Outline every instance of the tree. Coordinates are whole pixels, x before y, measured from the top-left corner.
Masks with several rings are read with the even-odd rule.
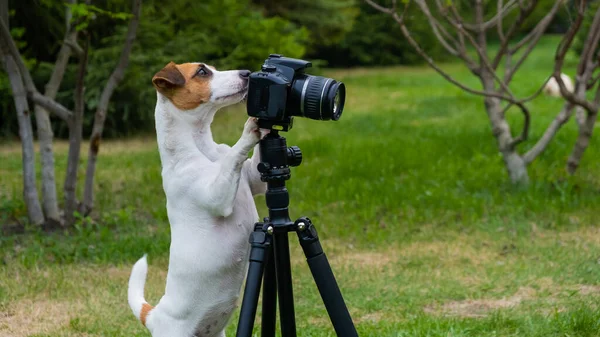
[[[132,15],[104,11],[87,3],[83,4],[72,1],[67,2],[67,28],[64,41],[44,96],[39,92],[8,28],[8,19],[6,14],[0,19],[0,49],[6,70],[9,76],[19,120],[19,128],[23,151],[24,185],[25,204],[28,210],[29,221],[33,224],[55,225],[57,222],[72,225],[75,220],[75,210],[89,212],[91,208],[91,198],[84,198],[88,203],[80,207],[76,197],[77,172],[80,156],[82,133],[83,115],[85,108],[84,94],[89,48],[89,37],[88,26],[97,14],[106,14],[116,18],[131,17],[126,40],[121,57],[113,73],[107,82],[96,115],[95,127],[92,136],[99,142],[105,118],[106,107],[115,88],[122,78],[135,37],[141,11],[141,0],[132,0]],[[59,219],[56,192],[49,187],[55,187],[54,174],[54,163],[52,151],[52,133],[47,110],[68,124],[69,134],[69,151],[67,169],[64,186],[64,219]],[[66,68],[71,50],[75,52],[79,59],[74,94],[74,111],[70,110],[56,101],[55,97]],[[29,111],[29,100],[36,105],[36,117],[42,155],[43,170],[42,177],[44,211],[42,212],[35,183],[33,136]],[[8,13],[7,0],[2,1],[1,13]],[[83,47],[78,45],[77,35],[83,36]],[[95,169],[96,156],[93,156],[93,168]],[[92,176],[96,170],[88,170]]]
[[[29,103],[27,99],[27,92],[24,86],[22,78],[22,74],[14,57],[10,55],[5,45],[0,45],[0,51],[2,54],[3,66],[8,75],[13,93],[13,97],[18,118],[19,130],[19,135],[21,139],[22,149],[23,181],[23,194],[27,209],[29,221],[33,224],[39,225],[43,223],[44,217],[39,200],[35,176],[35,158],[33,142],[33,134],[30,115]],[[8,4],[7,0],[0,1],[0,21],[5,31],[10,35],[7,25],[8,21]]]
[[[54,165],[54,156],[52,144],[53,140],[53,134],[48,111],[39,104],[35,106],[35,115],[42,168],[42,199],[43,211],[47,221],[55,224],[60,223],[60,218],[56,188],[56,183]],[[50,99],[55,99],[59,89],[68,64],[68,62],[73,50],[81,52],[78,48],[77,43],[77,31],[71,23],[72,16],[70,6],[65,6],[65,23],[66,27],[64,39],[56,60],[51,76],[45,87],[44,95]],[[74,4],[75,0],[68,0],[67,4]]]
[[[564,1],[556,0],[543,17],[523,36],[517,38],[519,31],[538,7],[540,2],[536,0],[523,1],[511,0],[506,1],[498,0],[495,10],[490,12],[483,0],[463,1],[436,1],[414,0],[405,2],[402,11],[398,8],[396,0],[392,0],[392,7],[387,8],[371,0],[364,0],[378,10],[391,16],[397,22],[403,35],[410,44],[433,69],[451,83],[465,91],[483,97],[486,111],[500,152],[511,181],[515,184],[523,185],[529,182],[527,166],[537,158],[547,147],[558,131],[570,118],[576,106],[585,106],[580,99],[575,99],[586,92],[566,96],[567,100],[560,111],[541,137],[529,151],[522,152],[517,148],[528,138],[531,115],[525,104],[539,95],[543,86],[529,97],[517,98],[510,89],[510,84],[515,75],[536,45],[557,14]],[[410,5],[415,5],[425,16],[438,41],[449,54],[460,59],[481,83],[483,90],[473,89],[459,82],[437,65],[415,40],[410,28],[406,23],[405,15]],[[505,116],[507,111],[514,106],[519,107],[524,119],[523,128],[518,135],[514,136]],[[499,42],[499,48],[495,53],[487,47],[489,36],[494,30]],[[556,62],[558,66],[552,74],[560,80],[560,71],[566,50],[560,49]],[[470,54],[468,48],[474,48],[475,58]],[[580,8],[585,5],[585,0],[580,0]],[[578,26],[574,25],[570,28],[577,30]]]
[[[586,1],[579,0],[577,17],[569,30],[564,36],[557,50],[555,58],[555,66],[553,75],[560,87],[561,93],[570,104],[577,106],[576,119],[579,130],[576,142],[567,162],[567,171],[571,174],[576,172],[585,151],[589,145],[600,106],[600,73],[594,76],[595,71],[600,70],[600,50],[599,46],[600,38],[600,6],[586,7]],[[586,27],[587,33],[580,53],[575,82],[574,92],[569,92],[560,76],[565,56],[572,46],[574,39],[581,27],[586,15],[586,9],[595,9],[595,14],[590,10],[591,25]],[[596,87],[593,99],[589,100],[586,93],[593,90],[595,85]]]

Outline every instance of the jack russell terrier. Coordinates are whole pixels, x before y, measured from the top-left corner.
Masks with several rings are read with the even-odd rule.
[[[153,84],[157,91],[157,103],[155,113],[157,138],[162,168],[163,188],[166,195],[168,216],[171,228],[171,241],[169,263],[165,294],[154,308],[144,300],[144,290],[147,268],[146,255],[136,262],[131,273],[128,290],[128,302],[134,314],[149,330],[153,337],[223,337],[225,327],[237,304],[242,284],[247,272],[247,258],[250,249],[248,239],[258,215],[253,196],[265,192],[266,186],[256,168],[260,160],[258,145],[251,159],[247,156],[260,139],[261,133],[254,118],[247,119],[241,137],[233,147],[214,143],[210,127],[217,109],[243,101],[247,94],[250,70],[218,71],[213,67],[200,63],[175,64],[171,62],[153,77]]]

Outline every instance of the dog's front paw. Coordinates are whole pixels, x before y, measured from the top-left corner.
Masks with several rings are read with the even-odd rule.
[[[248,145],[252,147],[258,143],[261,137],[261,133],[257,123],[259,119],[252,117],[245,122],[242,138],[246,141]]]
[[[259,130],[260,134],[260,139],[263,139],[267,135],[269,134],[271,130],[269,129],[261,129]]]

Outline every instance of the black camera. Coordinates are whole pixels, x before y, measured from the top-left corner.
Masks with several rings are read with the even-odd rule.
[[[247,101],[247,111],[249,116],[257,117],[259,128],[287,131],[292,128],[293,116],[305,117],[317,120],[338,120],[341,116],[345,100],[345,87],[343,83],[330,78],[309,75],[304,73],[305,69],[311,66],[310,62],[304,60],[289,58],[276,54],[271,54],[265,61],[260,71],[251,74],[249,80],[249,87]]]

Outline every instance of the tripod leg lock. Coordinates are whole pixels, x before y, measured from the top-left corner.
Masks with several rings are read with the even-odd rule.
[[[266,232],[263,228],[264,223],[256,223],[254,232],[252,232],[249,238],[249,242],[252,248],[250,252],[249,260],[257,262],[264,262],[266,257],[267,249],[271,244],[272,240],[272,236]]]
[[[301,245],[308,260],[324,253],[323,252],[316,229],[308,217],[302,217],[295,221],[296,230]]]

